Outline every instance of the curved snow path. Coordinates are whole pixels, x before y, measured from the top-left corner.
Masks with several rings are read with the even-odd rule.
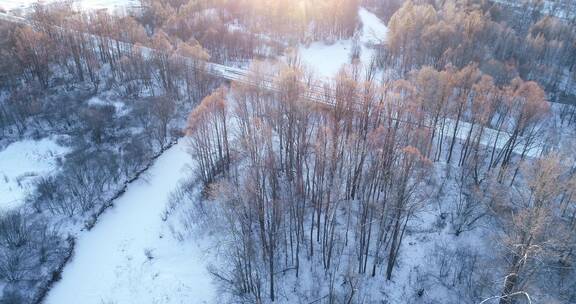
[[[130,185],[125,193],[115,201],[114,207],[107,210],[93,229],[80,235],[77,242],[73,258],[64,270],[61,281],[55,284],[45,300],[46,304],[115,304],[136,303],[140,304],[211,303],[216,295],[208,273],[202,252],[196,244],[176,241],[160,217],[167,203],[170,192],[176,188],[179,180],[187,175],[190,158],[186,152],[185,140],[182,140],[162,154],[143,177]],[[148,250],[153,257],[150,261],[146,254]]]

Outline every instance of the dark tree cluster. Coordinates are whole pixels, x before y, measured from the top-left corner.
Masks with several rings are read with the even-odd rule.
[[[3,290],[2,303],[27,303],[38,300],[39,291],[54,276],[60,275],[54,271],[59,268],[72,249],[70,244],[56,231],[48,221],[40,220],[31,220],[28,215],[16,210],[0,215],[0,281],[6,284]],[[24,290],[33,290],[37,293],[25,293]]]

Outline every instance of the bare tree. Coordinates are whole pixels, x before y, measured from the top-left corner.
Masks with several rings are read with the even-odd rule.
[[[558,157],[553,154],[545,158],[538,160],[532,165],[525,166],[523,172],[526,182],[526,189],[519,191],[513,208],[505,225],[505,236],[502,243],[506,251],[508,265],[500,302],[502,304],[508,304],[512,302],[512,293],[524,291],[530,279],[538,269],[540,263],[539,259],[547,255],[556,254],[554,248],[563,242],[561,228],[554,224],[555,220],[554,209],[560,194],[567,185],[564,176],[565,171]]]

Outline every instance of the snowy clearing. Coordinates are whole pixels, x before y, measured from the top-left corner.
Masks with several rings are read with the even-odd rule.
[[[351,53],[353,42],[351,38],[346,40],[340,40],[330,45],[323,42],[316,42],[312,43],[307,47],[301,46],[299,49],[300,56],[305,64],[313,69],[319,76],[329,78],[334,77],[344,64],[350,63]],[[362,49],[360,59],[363,64],[369,64],[375,50],[369,47],[372,44],[377,44],[386,39],[386,35],[388,31],[386,26],[376,15],[361,7],[358,12],[362,23],[362,28],[359,34],[359,41]]]
[[[306,48],[299,48],[300,55],[304,63],[312,68],[315,73],[319,76],[328,78],[335,76],[342,66],[350,62],[350,52],[352,43],[351,40],[343,40],[327,46],[324,42],[315,42]]]
[[[146,304],[199,303],[210,303],[215,294],[210,277],[206,270],[204,252],[193,242],[180,242],[174,239],[167,226],[161,218],[161,213],[165,210],[169,195],[178,185],[178,181],[189,174],[189,161],[185,143],[181,141],[158,158],[145,176],[129,186],[127,191],[115,202],[115,206],[108,210],[100,218],[94,229],[79,236],[72,261],[65,267],[61,281],[57,283],[49,293],[45,303],[50,304],[67,304],[138,303]]]
[[[37,178],[51,174],[58,168],[58,163],[59,159],[69,152],[69,148],[60,145],[56,142],[56,138],[46,138],[39,140],[23,140],[11,144],[5,149],[0,152],[0,210],[5,209],[13,209],[23,204],[26,196],[33,186],[34,182]]]

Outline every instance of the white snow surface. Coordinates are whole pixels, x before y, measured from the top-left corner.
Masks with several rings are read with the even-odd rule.
[[[14,209],[22,205],[27,194],[32,190],[35,180],[42,176],[46,176],[54,172],[58,167],[58,159],[69,152],[69,147],[60,146],[56,141],[55,137],[38,140],[22,140],[8,145],[4,150],[0,151],[0,210]]]
[[[63,271],[62,278],[49,293],[45,304],[69,304],[136,303],[143,304],[212,303],[215,293],[210,277],[206,269],[206,255],[194,241],[179,242],[173,237],[161,217],[168,201],[169,195],[178,185],[179,180],[189,175],[190,156],[186,153],[184,140],[162,154],[148,171],[146,176],[131,184],[123,195],[115,201],[115,205],[104,213],[91,231],[81,233],[77,240],[73,258]]]
[[[485,126],[483,135],[480,141],[480,145],[491,147],[495,145],[497,149],[504,149],[511,136],[507,131],[502,131],[498,134],[498,130],[486,127]],[[472,131],[473,136],[476,136],[480,130],[481,125],[477,124],[472,127],[472,124],[463,120],[460,120],[456,134],[456,138],[464,142],[468,137],[471,128],[474,127]],[[538,142],[529,144],[525,152],[525,156],[532,158],[539,158],[542,154],[543,142]],[[456,124],[456,120],[448,118],[444,127],[444,136],[449,139],[452,135]],[[513,149],[514,153],[521,155],[526,145],[524,138],[520,136],[516,145]],[[438,124],[437,131],[439,135],[442,130],[442,126]]]
[[[336,75],[343,65],[350,63],[353,42],[351,38],[346,40],[340,40],[330,45],[323,42],[315,42],[306,47],[302,46],[298,49],[303,62],[321,77],[331,78]],[[361,7],[358,13],[362,23],[362,28],[359,33],[359,39],[362,49],[360,57],[360,61],[365,65],[369,64],[375,50],[368,45],[377,44],[385,40],[388,32],[388,28],[376,15]]]
[[[140,0],[74,0],[74,6],[78,9],[87,10],[91,10],[106,9],[113,10],[125,8],[135,6],[140,6]],[[31,7],[34,3],[48,4],[57,0],[0,0],[0,8],[10,11],[20,9],[25,9]]]
[[[122,116],[128,113],[128,109],[126,107],[125,103],[124,103],[120,101],[114,101],[96,96],[94,97],[93,97],[87,101],[88,105],[97,106],[105,106],[110,105],[114,107],[116,115],[121,116]]]
[[[362,30],[362,35],[360,40],[364,43],[381,43],[387,38],[388,29],[381,19],[379,19],[376,15],[361,7],[358,13],[363,25]]]
[[[318,76],[328,78],[335,76],[342,66],[350,62],[350,52],[352,44],[351,40],[342,40],[330,45],[328,45],[323,42],[316,42],[312,43],[306,48],[300,48],[299,52],[303,62],[313,70]]]

